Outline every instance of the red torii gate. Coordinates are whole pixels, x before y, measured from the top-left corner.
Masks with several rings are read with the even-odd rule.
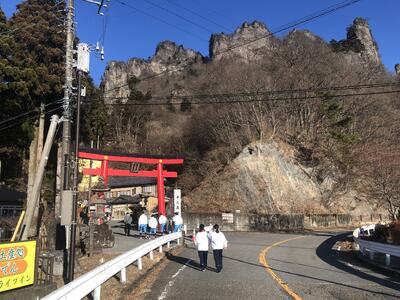
[[[165,206],[164,178],[177,178],[177,172],[171,172],[163,169],[163,165],[174,165],[183,164],[183,159],[173,155],[147,155],[123,153],[105,151],[89,148],[80,148],[79,153],[79,159],[87,159],[101,161],[101,168],[83,168],[83,175],[89,175],[102,176],[106,187],[108,183],[108,176],[149,177],[157,177],[158,211],[159,215],[166,215]],[[157,169],[151,170],[141,170],[135,171],[109,168],[109,162],[117,162],[134,163],[155,165]]]

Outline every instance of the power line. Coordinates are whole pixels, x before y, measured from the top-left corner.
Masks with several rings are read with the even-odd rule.
[[[242,44],[234,45],[236,46],[229,47],[218,53],[217,55],[230,51],[237,48],[242,47],[259,40],[270,37],[274,34],[287,30],[302,24],[310,22],[318,18],[337,11],[361,1],[362,0],[347,0],[330,6],[325,9],[309,15],[303,18],[296,21],[291,22],[281,26],[275,31],[268,34],[246,42]],[[173,70],[166,70],[159,73],[148,76],[139,80],[142,81],[149,80],[157,77],[162,76],[171,72],[181,71],[192,64],[187,64],[185,65]],[[112,91],[125,87],[129,85],[129,83],[127,83],[108,90],[102,94],[106,94]],[[120,3],[123,1],[116,0]],[[128,4],[124,3],[124,5],[129,6]]]
[[[16,122],[10,125],[3,127],[0,128],[0,132],[18,125],[26,121],[31,120],[35,118],[36,118],[39,113],[38,111],[35,115],[31,116],[21,119],[20,119]],[[59,106],[55,108],[45,112],[45,114],[47,114],[53,112],[62,108],[62,106]]]
[[[208,32],[212,33],[214,32],[210,29],[189,19],[178,14],[170,10],[169,9],[154,3],[148,0],[142,0],[145,2],[161,10],[163,10],[169,13],[170,14],[175,16],[197,27],[203,30]]]
[[[28,115],[38,111],[37,107],[36,109],[20,114],[12,117],[6,120],[0,122],[0,125],[4,124],[19,118],[22,116]],[[45,107],[46,107],[53,104],[62,103],[60,102],[64,99],[60,99],[46,104]]]
[[[115,0],[120,4],[125,6],[128,7],[133,10],[141,13],[160,22],[172,27],[187,34],[203,41],[207,41],[206,40],[202,38],[202,37],[188,31],[174,24],[168,22],[158,17],[129,4],[126,3],[126,2],[119,0]]]
[[[242,44],[232,46],[225,49],[215,54],[215,55],[219,55],[240,47],[246,46],[257,41],[270,37],[276,34],[287,30],[302,24],[308,23],[316,19],[321,17],[332,13],[361,1],[362,0],[350,0],[350,3],[348,0],[338,4],[330,6],[327,8],[318,12],[309,15],[296,21],[286,24],[288,25],[283,25],[277,29],[268,34],[256,38],[248,41]]]
[[[186,11],[187,11],[192,14],[197,16],[202,19],[211,23],[219,27],[224,29],[225,30],[230,31],[230,29],[225,26],[218,23],[217,23],[211,19],[208,18],[203,16],[196,12],[182,5],[176,3],[170,0],[167,0],[169,3]]]
[[[268,90],[253,92],[244,92],[228,93],[208,94],[186,95],[179,95],[175,96],[169,95],[152,96],[150,100],[164,100],[167,98],[179,99],[183,100],[208,98],[225,97],[245,96],[270,95],[276,94],[293,93],[315,93],[319,92],[340,91],[347,90],[376,88],[391,87],[400,87],[400,82],[383,82],[381,83],[373,83],[353,85],[339,86],[333,86],[321,87],[317,88],[311,87],[304,89],[297,89],[275,90]],[[114,99],[125,100],[130,97],[103,97],[103,99]]]
[[[256,99],[224,100],[188,102],[186,104],[206,105],[223,104],[246,103],[258,102],[277,101],[311,100],[313,99],[328,98],[335,98],[346,97],[365,96],[380,95],[400,93],[400,90],[393,90],[389,91],[364,92],[358,93],[336,94],[325,95],[300,96],[280,97],[271,97],[260,99]],[[159,102],[151,103],[147,102],[125,103],[105,103],[106,106],[162,106],[167,105],[182,104],[182,102],[165,101],[163,102]],[[242,97],[267,96],[271,94],[267,93],[263,94],[257,93],[252,94],[240,95],[238,96]],[[225,98],[230,98],[239,95],[231,95],[229,96],[225,96]],[[191,99],[197,99],[196,97]]]

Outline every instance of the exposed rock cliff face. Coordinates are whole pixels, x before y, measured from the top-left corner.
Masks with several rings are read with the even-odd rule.
[[[368,23],[365,19],[360,18],[356,18],[351,26],[347,30],[347,39],[338,42],[334,41],[332,42],[334,49],[338,51],[345,52],[347,60],[351,63],[372,63],[377,65],[381,63],[377,45],[374,39]]]
[[[253,60],[257,58],[257,50],[264,49],[272,49],[276,43],[276,39],[272,35],[263,23],[255,21],[249,25],[247,22],[243,23],[241,27],[237,28],[233,34],[214,34],[211,36],[209,48],[209,55],[212,60],[219,60],[225,57],[239,56],[246,60]]]
[[[188,211],[208,211],[219,212],[240,210],[244,212],[277,213],[331,213],[350,212],[356,214],[362,211],[372,213],[372,208],[360,204],[356,193],[350,190],[332,198],[335,181],[329,176],[321,183],[313,176],[313,169],[302,166],[295,158],[296,151],[290,146],[282,142],[269,142],[252,144],[244,148],[242,152],[218,175],[207,178],[203,183],[183,199]]]
[[[131,59],[127,62],[122,62],[112,61],[108,63],[104,74],[102,83],[103,89],[107,96],[106,101],[113,101],[112,97],[128,97],[129,93],[129,89],[127,83],[129,78],[134,76],[140,78],[155,74],[159,74],[166,71],[173,72],[180,72],[185,66],[205,62],[205,58],[200,53],[190,49],[186,49],[182,46],[170,41],[164,41],[158,45],[154,56],[147,60],[135,58]],[[261,57],[265,51],[272,52],[279,47],[280,40],[274,37],[264,24],[255,20],[253,23],[244,23],[231,34],[213,34],[210,39],[209,50],[209,54],[211,61],[217,61],[225,58],[236,57],[241,57],[243,62],[255,61]],[[342,52],[349,62],[355,64],[370,64],[368,63],[380,64],[380,59],[377,47],[368,24],[366,20],[357,17],[347,31],[347,39],[338,42],[333,40],[331,44],[334,50],[338,52]],[[301,31],[294,31],[288,35],[288,38],[297,34],[302,34],[306,36],[313,42],[323,40],[306,30]]]
[[[400,64],[396,64],[395,67],[395,73],[398,75],[400,75]]]
[[[364,50],[360,52],[363,57],[374,63],[379,64],[380,62],[380,57],[379,57],[377,45],[373,37],[367,21],[360,18],[356,18],[353,23],[353,24],[348,31],[348,39],[354,37],[351,33],[353,29],[354,35],[361,43],[364,47]]]
[[[155,55],[151,58],[147,60],[135,58],[131,59],[126,63],[113,61],[109,62],[104,73],[102,84],[104,91],[107,95],[106,101],[112,97],[125,97],[129,96],[129,88],[127,84],[129,78],[133,77],[141,78],[155,74],[159,74],[166,71],[180,71],[182,66],[184,66],[203,62],[204,58],[200,53],[190,49],[185,49],[182,45],[178,46],[173,42],[169,41],[165,41],[158,44],[156,50]]]

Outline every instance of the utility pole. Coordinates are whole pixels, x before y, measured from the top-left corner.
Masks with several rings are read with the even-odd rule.
[[[61,189],[66,190],[70,189],[69,182],[69,158],[70,154],[71,132],[71,125],[70,121],[71,113],[71,109],[70,102],[72,93],[73,79],[73,46],[75,34],[74,31],[74,0],[67,0],[66,39],[66,50],[65,73],[64,98],[63,99],[63,123],[62,146],[62,157],[63,161],[62,165],[61,184]]]
[[[74,191],[73,195],[72,212],[71,235],[71,242],[69,256],[68,273],[68,282],[70,282],[74,279],[75,251],[76,232],[77,212],[77,206],[78,188],[77,190],[78,182],[79,160],[79,141],[80,119],[80,113],[81,91],[81,79],[82,75],[79,69],[77,73],[78,77],[78,91],[77,100],[76,123],[75,148],[74,172],[73,173],[73,187]]]
[[[88,45],[81,42],[78,46],[77,74],[78,84],[77,104],[76,117],[76,126],[74,159],[73,180],[73,195],[72,210],[71,233],[68,270],[67,269],[68,278],[68,282],[71,282],[74,278],[75,255],[75,251],[77,220],[77,211],[78,189],[79,154],[80,125],[81,98],[82,88],[81,80],[82,82],[82,72],[88,73],[89,71],[90,49]]]

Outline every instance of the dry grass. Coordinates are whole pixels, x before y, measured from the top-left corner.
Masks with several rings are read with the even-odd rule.
[[[151,287],[157,278],[158,274],[166,267],[168,261],[162,259],[165,257],[165,253],[160,253],[157,251],[153,251],[153,261],[147,256],[142,258],[142,270],[138,270],[136,264],[132,264],[126,268],[126,283],[122,284],[117,276],[112,277],[109,280],[102,284],[101,293],[101,298],[104,299],[144,299],[148,292],[150,292],[149,287]],[[76,272],[75,279],[87,272],[119,255],[119,253],[100,253],[90,257],[83,257],[78,260],[80,272]],[[64,284],[61,276],[58,276],[54,279],[58,287],[64,286]],[[174,249],[169,250],[175,253],[182,250],[179,248]],[[87,297],[83,299],[90,299]]]

